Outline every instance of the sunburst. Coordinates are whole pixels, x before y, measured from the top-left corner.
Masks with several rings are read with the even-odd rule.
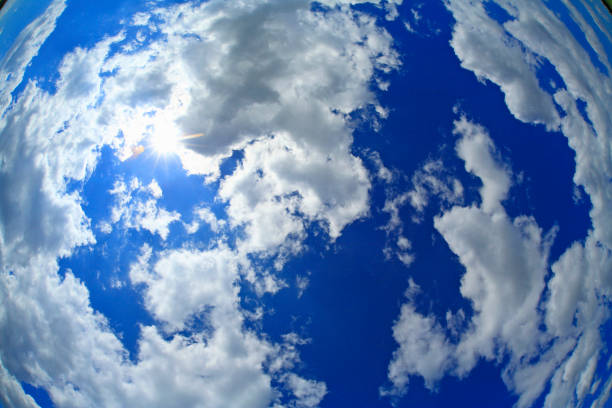
[[[158,157],[173,154],[177,154],[181,149],[185,147],[184,141],[203,137],[204,133],[198,133],[177,137],[170,133],[164,134],[157,134],[151,137],[148,145],[139,145],[132,147],[132,154],[129,159],[136,158],[147,150],[152,150]]]

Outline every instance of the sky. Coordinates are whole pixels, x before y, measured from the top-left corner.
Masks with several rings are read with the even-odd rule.
[[[609,407],[612,387],[611,321],[612,271],[612,17],[600,1],[464,0],[424,1],[380,0],[110,1],[93,3],[75,0],[9,1],[0,14],[0,407],[451,407]]]

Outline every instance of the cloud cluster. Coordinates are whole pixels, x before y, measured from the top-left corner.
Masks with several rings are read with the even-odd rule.
[[[609,74],[598,69],[589,53],[561,20],[543,4],[522,1],[513,6],[503,0],[498,3],[513,17],[502,25],[487,15],[482,4],[450,1],[448,7],[457,21],[451,43],[464,68],[499,85],[504,93],[511,113],[520,120],[533,123],[545,123],[549,129],[560,129],[568,140],[570,146],[576,153],[576,170],[574,181],[585,188],[593,205],[591,216],[593,221],[595,238],[605,244],[608,248],[612,247],[611,205],[612,185],[608,182],[612,169],[611,152],[607,149],[612,120],[606,108],[612,91],[612,81]],[[539,68],[537,61],[548,61],[564,83],[554,84],[554,94],[550,95],[542,89],[536,78],[536,73]],[[504,73],[513,64],[519,64],[526,73],[515,78]],[[596,34],[587,34],[587,44],[596,50],[600,48],[600,43]],[[486,58],[476,58],[481,43],[489,44],[491,49]],[[521,101],[520,106],[534,114],[545,108],[547,112],[542,112],[531,118],[513,105],[513,101]],[[578,106],[579,100],[586,103],[586,116],[581,115]],[[514,78],[512,88],[505,85],[508,78]],[[610,58],[604,53],[595,58]]]
[[[434,226],[457,256],[465,269],[460,288],[461,295],[470,301],[473,315],[467,322],[463,310],[447,313],[445,328],[435,315],[421,315],[414,306],[415,289],[408,291],[408,303],[404,304],[392,332],[399,345],[389,366],[390,388],[381,390],[384,395],[401,395],[406,392],[410,375],[422,375],[427,386],[433,389],[441,378],[448,373],[461,377],[469,373],[480,358],[505,362],[503,377],[508,387],[519,395],[518,406],[529,407],[543,391],[549,380],[552,384],[544,405],[552,407],[578,404],[590,393],[595,383],[595,370],[603,344],[599,327],[609,317],[605,299],[612,295],[610,275],[612,260],[611,252],[589,236],[585,244],[575,243],[553,264],[549,265],[548,254],[556,229],[544,234],[532,217],[522,215],[511,220],[501,204],[508,192],[511,177],[508,168],[498,160],[492,141],[483,127],[462,118],[455,122],[455,133],[461,136],[455,149],[469,172],[479,177],[482,183],[480,205],[453,207],[434,218]],[[550,266],[554,276],[547,282],[546,278]]]
[[[581,11],[565,1],[570,15],[584,31],[588,51],[574,34],[545,3],[496,1],[509,18],[502,23],[489,15],[483,2],[467,2],[451,0],[446,3],[456,21],[451,44],[463,67],[475,73],[480,80],[493,82],[501,88],[510,112],[520,121],[545,125],[548,130],[561,130],[576,154],[575,184],[584,187],[592,203],[592,227],[584,241],[573,243],[560,258],[549,264],[546,253],[552,235],[544,236],[533,219],[523,216],[510,220],[500,204],[508,192],[509,180],[505,167],[495,160],[488,137],[482,128],[464,120],[457,122],[455,131],[462,136],[457,148],[458,155],[465,161],[466,169],[482,180],[480,207],[455,207],[435,219],[435,225],[467,270],[461,281],[461,294],[472,302],[474,315],[457,341],[451,343],[446,331],[453,332],[457,321],[462,322],[463,311],[448,315],[446,330],[434,320],[436,316],[422,316],[407,302],[393,331],[400,346],[389,367],[392,393],[404,393],[409,375],[420,374],[430,386],[446,372],[461,376],[471,369],[479,357],[490,359],[508,358],[504,373],[504,381],[519,397],[518,406],[530,406],[549,384],[544,404],[548,407],[581,405],[587,395],[600,393],[592,405],[604,406],[610,394],[610,380],[600,390],[597,370],[605,345],[599,329],[609,318],[608,307],[612,289],[610,278],[612,269],[612,208],[611,159],[609,146],[612,118],[607,111],[612,88],[609,57],[603,49],[602,42],[611,40],[605,29],[597,32],[585,21],[590,19],[600,26],[606,13],[595,11],[602,4],[586,4]],[[417,363],[412,352],[419,339],[440,343],[446,358]],[[541,84],[537,75],[544,62],[550,63],[563,83]],[[552,277],[545,281],[548,268],[552,269]],[[579,110],[579,103],[585,103],[584,113]],[[544,89],[553,87],[551,94]]]
[[[304,0],[279,3],[254,2],[250,5],[206,3],[199,6],[186,5],[152,11],[151,16],[139,15],[134,24],[153,28],[172,42],[172,48],[154,42],[136,55],[118,54],[107,60],[103,69],[115,73],[104,82],[105,98],[100,109],[109,113],[101,118],[104,123],[130,123],[123,131],[123,156],[129,156],[134,145],[161,133],[176,134],[205,133],[203,137],[178,149],[183,166],[189,173],[204,174],[210,183],[219,177],[220,164],[238,149],[244,152],[239,168],[222,180],[219,195],[227,203],[230,225],[243,227],[247,233],[241,243],[243,252],[275,253],[279,251],[290,253],[298,252],[307,222],[320,222],[332,239],[336,239],[346,225],[368,213],[368,192],[370,184],[365,167],[350,151],[352,137],[346,115],[355,110],[377,104],[370,86],[370,79],[399,65],[388,34],[377,27],[374,18],[355,12],[342,3],[326,12],[312,12]]]
[[[132,178],[128,185],[122,180],[117,180],[110,192],[116,202],[111,211],[111,217],[110,222],[104,225],[111,225],[120,222],[123,229],[133,228],[137,230],[143,229],[147,230],[152,234],[158,234],[164,241],[169,233],[169,224],[180,220],[180,214],[175,211],[171,212],[163,208],[159,208],[157,204],[163,193],[158,183],[154,179],[148,186],[143,186],[137,178]],[[110,232],[106,229],[106,233]]]
[[[504,27],[487,15],[483,2],[449,1],[447,5],[456,21],[452,37],[451,44],[463,67],[474,72],[480,80],[488,80],[499,85],[505,95],[506,103],[511,113],[518,119],[525,122],[542,123],[550,130],[558,129],[559,125],[559,117],[550,94],[541,89],[535,72],[537,61],[532,51],[521,46],[518,41],[507,34]]]
[[[145,306],[161,324],[162,331],[173,336],[170,342],[164,341],[156,327],[144,327],[140,344],[140,362],[132,368],[135,381],[145,381],[136,389],[147,389],[150,382],[164,381],[168,372],[167,364],[175,380],[175,389],[170,395],[176,394],[177,390],[188,406],[268,406],[280,396],[272,386],[273,380],[286,384],[294,396],[296,406],[316,406],[325,394],[325,384],[314,380],[307,380],[289,371],[299,359],[290,335],[286,344],[276,345],[261,338],[255,332],[244,329],[244,316],[239,305],[240,301],[237,283],[242,268],[249,268],[247,259],[238,259],[235,253],[223,245],[205,251],[183,248],[154,254],[152,248],[145,244],[137,262],[131,265],[130,276],[131,283],[143,287]],[[163,406],[165,398],[171,404],[170,396],[155,394],[148,397],[146,405]],[[155,373],[159,370],[166,373],[163,377]]]
[[[551,267],[555,274],[549,284],[549,298],[546,320],[552,332],[562,339],[579,342],[567,360],[561,352],[547,356],[550,369],[559,364],[551,380],[551,389],[544,403],[549,406],[582,401],[593,377],[594,362],[603,346],[598,327],[608,318],[605,303],[610,296],[610,259],[612,247],[612,185],[609,181],[612,173],[612,156],[609,148],[612,119],[607,109],[612,91],[612,81],[609,76],[610,56],[602,50],[601,42],[611,39],[605,30],[596,33],[593,29],[585,29],[586,48],[571,30],[545,4],[523,1],[514,4],[504,1],[498,2],[511,18],[502,25],[484,13],[481,5],[450,1],[447,6],[457,21],[451,44],[464,67],[499,85],[504,93],[509,109],[518,119],[534,123],[545,123],[549,129],[559,127],[575,154],[576,168],[574,183],[583,187],[589,196],[592,206],[590,214],[593,227],[583,243],[576,243]],[[543,95],[542,87],[529,75],[517,77],[513,86],[507,85],[507,66],[518,64],[529,66],[535,75],[540,66],[539,61],[547,61],[556,71],[563,83],[554,84],[552,97],[557,107],[554,115],[551,105]],[[602,4],[591,4],[581,11],[569,6],[570,15],[584,30],[586,18],[600,25],[606,13]],[[481,53],[477,43],[498,44],[485,58],[471,59],[475,51]],[[516,389],[522,396],[534,394],[533,386],[528,385],[534,378],[530,376]],[[514,104],[517,100],[523,108],[532,110],[533,115],[526,114]],[[515,43],[519,44],[523,55],[518,55]],[[579,108],[581,102],[585,103],[584,115]],[[536,109],[532,105],[533,101],[542,101]],[[461,41],[468,36],[474,37],[474,41]],[[560,328],[571,328],[571,333]],[[531,400],[523,397],[521,402]]]
[[[411,266],[415,256],[412,251],[412,244],[404,234],[404,224],[399,212],[409,203],[415,213],[412,217],[412,221],[416,223],[422,222],[425,208],[430,204],[430,200],[434,197],[438,199],[443,207],[447,207],[463,202],[463,185],[451,172],[445,169],[441,160],[428,160],[423,166],[414,173],[411,179],[412,186],[410,190],[399,194],[392,188],[388,187],[386,192],[387,196],[382,210],[389,215],[389,220],[383,228],[387,236],[387,242],[383,251],[386,259],[391,259],[394,254],[406,267]],[[382,165],[379,157],[375,155],[374,162],[378,169],[379,178],[392,186],[394,178],[391,172]]]
[[[345,226],[368,213],[369,178],[361,160],[351,153],[352,136],[347,114],[377,103],[370,85],[399,64],[389,35],[377,26],[375,19],[352,9],[349,2],[327,2],[330,8],[318,11],[306,0],[186,3],[136,14],[123,32],[103,39],[89,48],[77,48],[63,57],[53,93],[30,81],[14,101],[9,95],[20,83],[28,64],[51,32],[66,3],[57,0],[24,33],[0,68],[12,74],[2,90],[0,173],[0,296],[3,300],[0,315],[0,382],[5,405],[32,406],[34,402],[20,390],[19,380],[47,390],[57,407],[130,406],[282,407],[281,400],[295,407],[316,407],[327,392],[325,383],[300,377],[294,370],[299,359],[295,341],[271,342],[261,333],[247,329],[237,287],[244,277],[273,292],[274,279],[253,273],[247,254],[266,256],[299,252],[309,223],[318,222],[334,240]],[[228,226],[241,234],[235,249],[215,240],[208,249],[168,248],[160,252],[146,244],[130,269],[130,279],[157,325],[141,327],[136,359],[131,361],[118,335],[112,331],[105,317],[91,308],[87,287],[68,270],[60,278],[57,257],[70,255],[77,246],[96,244],[74,182],[86,180],[94,171],[102,145],[110,145],[123,161],[131,156],[134,146],[148,146],[157,138],[173,138],[200,132],[206,136],[175,146],[185,171],[220,183],[219,199],[227,204],[228,224],[204,209],[196,209],[196,218],[209,224],[214,233]],[[157,206],[163,192],[156,182],[146,186],[138,180],[119,177],[110,193],[115,201],[109,222],[100,224],[102,233],[115,228],[145,229],[165,239],[181,216]],[[238,149],[245,155],[235,170],[220,180],[222,163]],[[397,1],[380,3],[392,14]]]

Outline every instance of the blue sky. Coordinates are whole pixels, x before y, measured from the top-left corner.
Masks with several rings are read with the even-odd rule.
[[[120,0],[100,3],[55,0],[46,3],[8,2],[0,18],[0,78],[0,132],[0,405],[10,407],[170,406],[239,407],[510,407],[607,406],[612,387],[609,320],[612,283],[612,158],[610,154],[612,18],[598,1],[540,3],[527,1],[442,2],[374,1],[125,2]]]

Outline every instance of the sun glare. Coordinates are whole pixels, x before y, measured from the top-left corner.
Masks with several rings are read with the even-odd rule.
[[[156,134],[151,137],[151,144],[152,148],[156,154],[161,155],[165,155],[177,153],[181,145],[180,140],[173,132],[161,132]]]
[[[165,156],[173,154],[178,154],[183,146],[181,139],[181,135],[180,131],[168,117],[160,115],[161,116],[155,118],[156,120],[151,128],[151,132],[149,135],[149,141],[150,149],[158,156]]]
[[[128,145],[130,156],[126,155],[123,160],[136,158],[145,152],[153,153],[158,159],[172,155],[176,155],[181,156],[188,145],[195,145],[199,142],[193,142],[192,139],[197,139],[203,137],[204,133],[187,134],[181,133],[181,130],[176,127],[172,120],[165,115],[152,117],[143,117],[139,120],[133,121],[128,128],[127,134],[136,134],[140,133],[142,135],[140,139],[132,140]]]

